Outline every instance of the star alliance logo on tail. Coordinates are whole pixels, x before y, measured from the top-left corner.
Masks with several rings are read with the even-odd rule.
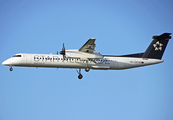
[[[154,44],[153,45],[155,49],[155,51],[158,50],[160,50],[161,52],[163,44],[159,43],[159,41],[158,41]]]

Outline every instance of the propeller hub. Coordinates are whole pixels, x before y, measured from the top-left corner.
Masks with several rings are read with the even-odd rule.
[[[65,55],[65,51],[60,51],[61,56],[62,55]]]

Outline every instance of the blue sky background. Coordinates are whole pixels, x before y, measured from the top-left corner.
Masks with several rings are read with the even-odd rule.
[[[163,57],[164,62],[160,64],[127,70],[107,71],[92,70],[87,73],[82,69],[82,73],[84,76],[82,80],[77,80],[78,73],[73,69],[29,68],[14,67],[13,73],[9,71],[9,67],[1,65],[0,70],[0,120],[58,120],[114,120],[173,120],[173,78],[172,73],[173,61],[173,40],[171,39],[168,44],[167,48]],[[37,53],[54,54],[62,49],[62,44],[64,41],[66,49],[78,49],[90,38],[96,38],[96,50],[103,54],[116,55],[120,55],[133,53],[144,52],[152,40],[152,35],[159,35],[165,32],[173,33],[173,2],[170,0],[150,0],[146,1],[132,0],[112,0],[108,1],[98,0],[75,1],[65,0],[12,0],[1,0],[0,3],[0,58],[0,63],[17,53]]]

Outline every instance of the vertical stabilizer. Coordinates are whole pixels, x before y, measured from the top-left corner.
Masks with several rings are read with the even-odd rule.
[[[171,33],[164,33],[159,36],[155,36],[151,37],[153,38],[153,40],[145,52],[142,57],[144,58],[148,58],[161,59],[166,48],[167,44],[169,40],[170,38],[171,40]]]

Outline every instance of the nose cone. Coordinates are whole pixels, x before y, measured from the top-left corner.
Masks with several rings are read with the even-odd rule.
[[[6,60],[1,64],[6,65],[10,65],[11,63],[9,59],[7,60]]]

